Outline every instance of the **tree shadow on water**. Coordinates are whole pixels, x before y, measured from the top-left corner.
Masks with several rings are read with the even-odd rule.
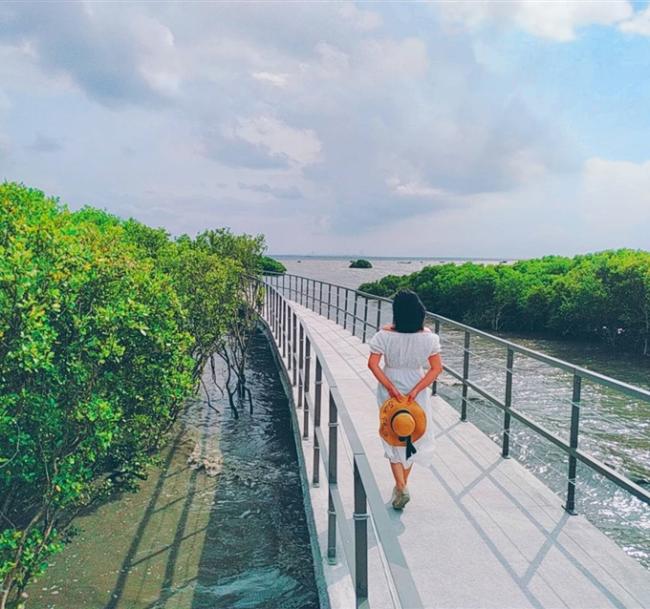
[[[237,421],[226,418],[220,428],[222,453],[224,460],[218,490],[214,498],[198,568],[197,579],[190,609],[309,609],[318,607],[318,600],[289,407],[269,346],[261,333],[255,339],[247,373],[254,401],[253,415],[245,414]]]
[[[153,582],[150,581],[148,586],[143,585],[143,576],[151,581],[152,570],[160,574],[162,561],[164,566],[159,588],[163,591],[171,587],[175,567],[182,542],[201,531],[186,532],[189,510],[195,495],[198,472],[185,467],[174,469],[175,462],[184,457],[181,448],[181,439],[186,431],[183,424],[171,446],[160,469],[158,479],[123,560],[111,596],[103,609],[120,609],[128,607],[141,607],[141,601],[149,595],[147,592]],[[183,485],[183,479],[188,479],[182,495],[169,500],[169,496],[178,493],[177,485]],[[169,512],[174,525],[163,529]],[[160,597],[148,606],[158,606]]]

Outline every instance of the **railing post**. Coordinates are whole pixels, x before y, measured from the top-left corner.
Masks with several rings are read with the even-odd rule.
[[[470,335],[469,331],[465,331],[464,338],[463,363],[462,399],[461,412],[461,420],[466,422],[467,418],[468,387],[467,380],[469,376],[469,361]]]
[[[353,458],[354,464],[354,511],[353,515],[355,540],[354,548],[355,552],[355,565],[354,576],[356,603],[357,608],[364,606],[368,596],[368,547],[367,524],[368,517],[367,508],[367,500],[365,491],[358,467],[356,456]]]
[[[269,320],[270,298],[270,296],[268,286],[265,286],[265,303],[264,316],[267,321]]]
[[[303,406],[304,410],[303,429],[303,439],[308,440],[309,420],[309,404],[307,398],[307,394],[309,393],[310,381],[311,342],[308,336],[305,336],[305,354],[304,377],[304,393]]]
[[[274,320],[275,334],[279,343],[279,338],[280,334],[279,325],[280,305],[278,292],[274,288],[273,295],[273,300]]]
[[[281,323],[282,337],[282,354],[283,358],[286,358],[287,352],[287,308],[288,306],[286,301],[283,296],[281,300],[282,304],[282,319]]]
[[[285,295],[285,282],[286,276],[284,273],[282,276],[282,292],[283,298]]]
[[[377,300],[377,317],[376,330],[379,331],[381,323],[381,308],[382,302],[381,300]]]
[[[287,346],[287,367],[288,371],[291,371],[293,366],[292,357],[293,334],[292,333],[293,326],[292,322],[293,318],[293,312],[291,308],[287,302],[287,327],[288,331]],[[291,286],[289,291],[291,295]]]
[[[353,333],[352,331],[353,336],[356,336],[356,324],[357,320],[358,304],[358,293],[355,291],[354,305],[353,310]]]
[[[364,297],[365,299],[364,313],[363,328],[363,333],[362,342],[365,343],[366,341],[367,328],[368,308],[368,297]]]
[[[337,484],[337,429],[338,425],[337,418],[337,407],[331,391],[329,392],[329,416],[328,477],[329,486],[328,497],[328,547],[327,554],[329,564],[336,564],[336,513],[331,490],[331,486]]]
[[[327,312],[327,317],[328,321],[330,319],[331,311],[331,292],[332,284],[328,283],[328,291]]]
[[[292,370],[293,374],[292,383],[293,386],[296,386],[297,382],[297,360],[296,362],[297,354],[297,338],[296,340],[297,332],[297,316],[295,312],[292,312],[292,342],[291,346]]]
[[[319,296],[319,315],[322,315],[323,294],[323,283],[324,282],[320,281]]]
[[[348,307],[349,290],[347,287],[345,290],[345,302],[344,306],[345,308],[344,313],[343,328],[346,329],[347,327]]]
[[[301,277],[300,288],[300,301],[301,305],[304,304],[304,279],[305,278]]]
[[[578,446],[579,428],[580,403],[581,397],[581,378],[578,374],[574,374],[573,381],[570,436],[569,443],[572,450],[576,450]],[[575,489],[576,481],[577,459],[576,455],[569,452],[567,496],[565,510],[571,514],[576,514],[575,505]]]
[[[513,374],[514,352],[509,346],[507,349],[506,378],[504,402],[504,422],[502,446],[502,455],[505,459],[510,457],[509,451],[510,439],[511,417],[510,410],[512,402],[512,388]]]
[[[313,433],[314,445],[312,486],[319,487],[320,457],[320,451],[319,442],[316,430],[320,429],[322,392],[322,366],[319,357],[316,358],[315,377],[314,414]]]
[[[337,284],[336,289],[336,321],[337,325],[339,324],[339,320],[340,300],[340,288]]]
[[[303,360],[304,352],[304,328],[302,323],[299,323],[299,341],[298,345],[299,349],[298,354],[298,397],[297,408],[303,408],[304,390],[304,364]]]

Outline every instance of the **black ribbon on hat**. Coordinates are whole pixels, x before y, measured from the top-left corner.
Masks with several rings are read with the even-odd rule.
[[[399,440],[406,442],[406,459],[408,460],[411,455],[416,453],[418,451],[413,444],[410,435],[408,436],[398,436]]]
[[[406,459],[408,460],[412,454],[417,453],[417,450],[413,444],[411,439],[411,435],[405,436],[398,436],[398,440],[406,442]],[[395,412],[391,418],[391,428],[392,426],[392,422],[395,417],[400,413],[405,412],[411,414],[408,410],[401,409]]]

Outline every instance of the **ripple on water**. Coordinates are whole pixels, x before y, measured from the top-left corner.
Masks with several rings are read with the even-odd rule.
[[[197,604],[192,609],[256,609],[261,607],[279,609],[307,609],[311,607],[317,607],[312,596],[305,593],[304,586],[298,581],[279,569],[267,566],[249,569],[242,575],[225,578],[218,583],[211,585],[198,585],[196,589]]]

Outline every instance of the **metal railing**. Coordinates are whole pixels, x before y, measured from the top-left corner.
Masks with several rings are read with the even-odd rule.
[[[466,422],[469,389],[502,411],[502,457],[510,457],[511,424],[514,419],[538,436],[548,441],[568,456],[567,488],[564,507],[567,512],[575,514],[576,499],[575,495],[577,464],[581,462],[646,504],[650,504],[650,492],[592,455],[579,448],[580,418],[583,381],[589,381],[650,405],[650,391],[637,387],[523,346],[428,311],[427,319],[431,321],[436,333],[440,334],[442,325],[462,334],[462,370],[455,369],[445,362],[444,370],[462,384],[460,418]],[[299,275],[266,273],[264,281],[282,298],[286,297],[338,323],[365,342],[369,331],[379,331],[383,318],[391,312],[392,300],[351,288]],[[513,375],[516,355],[533,359],[571,375],[570,423],[567,441],[532,419],[529,415],[513,406]],[[473,339],[484,339],[505,349],[505,366],[501,367],[504,385],[503,400],[470,377],[470,363],[479,356],[471,350]],[[433,394],[437,392],[437,382],[432,387]]]
[[[332,565],[337,561],[337,535],[341,542],[346,561],[351,571],[358,608],[368,608],[368,519],[371,514],[376,537],[388,570],[390,590],[395,604],[406,609],[422,609],[423,605],[388,514],[378,486],[361,442],[344,401],[337,387],[336,380],[318,346],[314,343],[310,329],[303,323],[295,312],[292,300],[284,296],[280,289],[265,281],[265,290],[263,316],[275,339],[278,351],[286,361],[286,366],[293,386],[297,386],[298,398],[296,407],[303,410],[303,439],[309,438],[310,423],[309,416],[313,412],[311,428],[313,435],[313,468],[311,480],[313,486],[320,486],[321,466],[326,470],[328,489],[327,558]],[[352,455],[353,497],[353,532],[349,528],[338,483],[338,447],[340,426],[344,433]],[[321,425],[324,380],[327,385],[328,433],[324,434]],[[253,282],[264,282],[257,278],[251,278]],[[312,381],[312,361],[315,376]],[[329,300],[331,307],[332,295],[330,291]],[[325,304],[321,296],[320,305]]]

